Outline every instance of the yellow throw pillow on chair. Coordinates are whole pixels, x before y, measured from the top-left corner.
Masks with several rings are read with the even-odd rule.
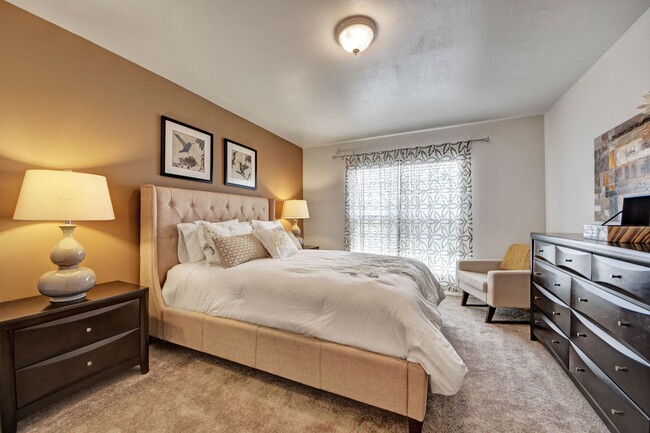
[[[512,244],[508,249],[498,268],[501,270],[530,270],[530,245],[524,244]]]

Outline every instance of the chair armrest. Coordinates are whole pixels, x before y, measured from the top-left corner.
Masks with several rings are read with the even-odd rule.
[[[474,259],[470,260],[461,260],[457,261],[457,270],[470,272],[487,273],[494,270],[498,269],[498,268],[502,260],[497,260],[489,259],[491,260],[481,259]]]
[[[497,270],[487,272],[488,284],[487,304],[496,307],[505,307],[530,308],[530,282],[531,270]]]

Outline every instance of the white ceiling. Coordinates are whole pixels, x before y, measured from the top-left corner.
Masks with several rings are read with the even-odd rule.
[[[188,0],[10,0],[12,3],[85,38],[176,83],[304,148],[355,139],[491,119],[543,114],[582,75],[650,5],[649,0]],[[373,44],[356,58],[337,45],[333,30],[341,19],[358,13],[372,17],[377,22],[377,38]]]

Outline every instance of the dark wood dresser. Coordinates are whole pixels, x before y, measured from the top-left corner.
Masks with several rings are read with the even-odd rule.
[[[15,432],[18,420],[54,401],[120,371],[139,365],[142,374],[148,373],[148,289],[137,285],[116,281],[97,285],[88,292],[86,299],[71,303],[51,304],[46,296],[38,296],[0,303],[0,417],[2,433]]]
[[[531,280],[531,339],[541,341],[567,373],[611,431],[622,433],[649,433],[650,426],[650,246],[639,244],[616,244],[582,239],[582,235],[548,234],[532,233],[533,262]]]

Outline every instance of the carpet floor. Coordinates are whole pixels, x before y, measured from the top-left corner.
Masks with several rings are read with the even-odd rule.
[[[404,433],[408,431],[405,417],[397,415],[207,355],[157,340],[150,349],[150,373],[143,375],[135,368],[60,401],[18,423],[18,432],[68,432],[72,433],[99,432],[115,433],[138,432],[183,432],[192,433],[225,432]],[[485,308],[460,307],[458,297],[448,297],[440,306],[445,322],[444,332],[468,367],[469,372],[459,393],[450,397],[431,395],[423,430],[430,433],[519,433],[571,432],[608,433],[607,429],[559,366],[539,343],[529,341],[529,326],[484,324]]]

